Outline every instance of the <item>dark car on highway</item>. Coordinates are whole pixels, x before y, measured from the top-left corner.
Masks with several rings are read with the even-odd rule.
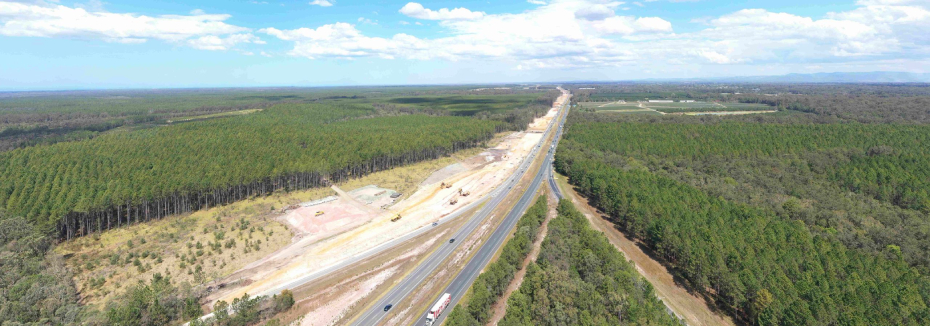
[[[389,304],[384,307],[384,311],[389,311],[392,307],[393,305],[391,304]]]

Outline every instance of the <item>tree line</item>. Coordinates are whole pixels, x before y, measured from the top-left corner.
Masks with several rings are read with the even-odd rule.
[[[586,218],[567,200],[561,200],[558,207],[558,216],[549,222],[547,235],[543,242],[539,257],[529,265],[523,282],[518,290],[513,293],[508,301],[506,314],[499,324],[503,326],[584,325],[680,325],[679,321],[654,294],[652,286],[639,275],[633,266],[616,248],[611,245],[604,234],[591,228]]]

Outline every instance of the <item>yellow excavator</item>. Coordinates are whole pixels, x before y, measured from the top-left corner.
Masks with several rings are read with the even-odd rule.
[[[442,182],[440,186],[440,190],[441,189],[451,188],[452,184],[450,183],[448,184],[444,182]]]
[[[324,211],[317,211],[315,214],[315,216],[319,216],[324,214]]]
[[[456,198],[452,198],[450,201],[450,205],[455,205],[458,201],[458,199]]]
[[[458,191],[459,195],[463,196],[467,196],[470,195],[470,192],[461,188]]]

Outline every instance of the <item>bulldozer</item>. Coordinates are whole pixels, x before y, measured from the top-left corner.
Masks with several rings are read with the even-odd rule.
[[[401,215],[400,214],[396,214],[391,220],[391,222],[395,222],[401,219]]]
[[[455,205],[458,201],[458,199],[456,198],[452,198],[449,203],[451,204],[449,205]]]
[[[441,189],[451,188],[452,184],[450,183],[448,184],[444,182],[442,182],[440,186],[440,190]]]

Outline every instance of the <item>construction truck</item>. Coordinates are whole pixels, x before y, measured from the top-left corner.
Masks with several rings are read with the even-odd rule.
[[[391,222],[395,222],[401,219],[401,215],[400,214],[396,214],[391,220]]]
[[[319,216],[324,214],[324,211],[317,211],[315,214],[315,216]]]
[[[467,196],[470,195],[470,192],[461,188],[458,191],[459,195],[463,196]]]
[[[439,316],[443,313],[445,309],[451,301],[451,295],[448,293],[444,293],[439,299],[431,308],[428,313],[426,319],[426,326],[432,326]]]
[[[458,201],[458,199],[456,198],[452,198],[449,203],[451,204],[449,205],[455,205]]]

